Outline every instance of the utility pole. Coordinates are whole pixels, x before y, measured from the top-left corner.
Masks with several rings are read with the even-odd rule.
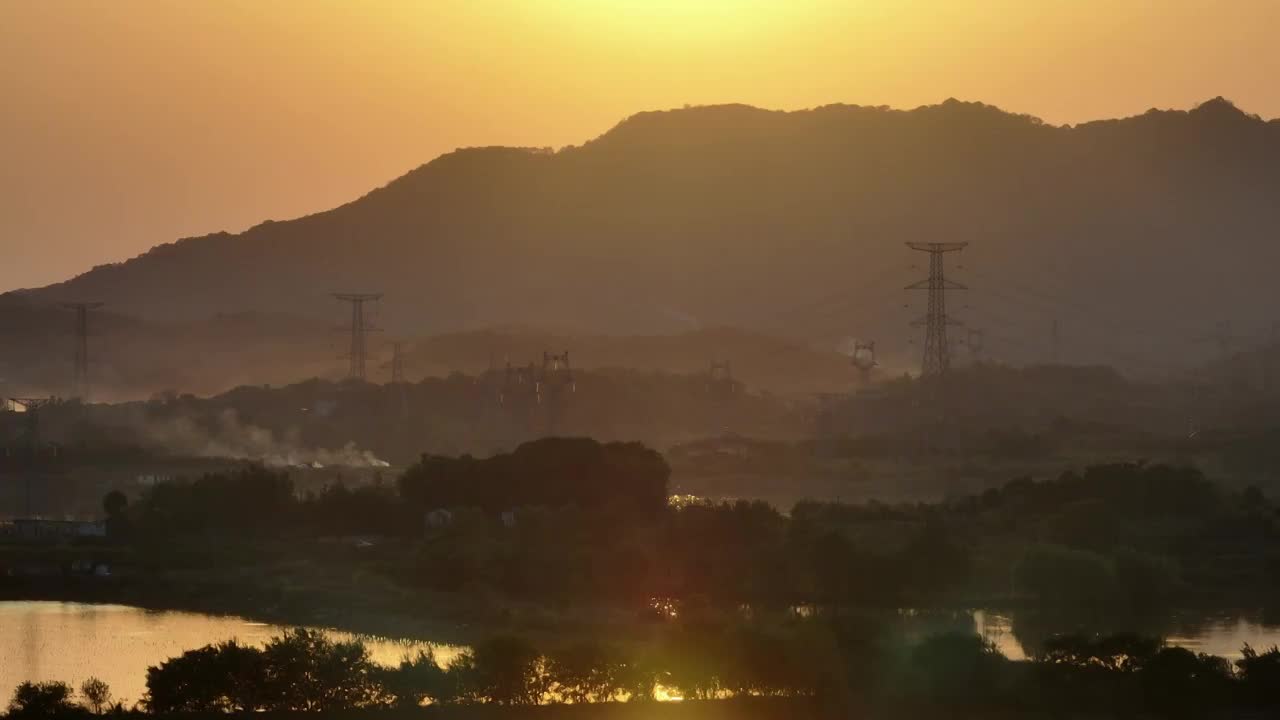
[[[907,242],[909,249],[929,253],[929,278],[906,286],[907,290],[928,290],[928,309],[925,317],[911,324],[916,327],[925,326],[926,332],[921,372],[921,378],[942,377],[949,371],[950,357],[947,335],[947,326],[961,324],[947,316],[945,290],[964,290],[967,286],[945,279],[944,254],[952,252],[957,252],[967,247],[968,242],[936,243]]]
[[[25,517],[32,518],[32,475],[38,466],[37,461],[39,454],[40,437],[39,424],[39,410],[52,402],[52,398],[10,398],[11,403],[22,408],[24,412],[26,423],[25,435],[29,445],[31,466],[25,474]]]
[[[1061,363],[1061,353],[1060,330],[1058,318],[1054,317],[1051,323],[1051,336],[1052,362],[1056,365]]]
[[[394,340],[391,344],[392,350],[392,357],[389,364],[391,375],[390,383],[398,397],[400,408],[400,416],[402,421],[407,421],[409,414],[408,390],[405,379],[403,351],[403,342]],[[402,432],[407,432],[408,426],[402,422],[400,428]],[[389,367],[385,363],[382,367]]]
[[[88,321],[89,311],[102,307],[104,302],[67,302],[60,304],[63,308],[73,310],[75,314],[75,322],[76,344],[74,358],[74,384],[73,395],[83,401],[87,401],[89,390]]]
[[[349,364],[348,379],[362,381],[366,381],[366,360],[367,356],[366,333],[378,330],[367,322],[364,313],[364,304],[369,301],[376,301],[381,299],[382,293],[332,293],[333,298],[350,303],[351,307]]]

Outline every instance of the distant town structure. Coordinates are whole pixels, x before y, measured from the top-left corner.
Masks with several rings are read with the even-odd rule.
[[[716,400],[723,402],[727,401],[739,392],[740,385],[734,378],[730,361],[712,361],[709,366],[707,384],[708,393]]]
[[[514,366],[508,361],[503,372],[497,402],[522,431],[529,434],[553,435],[560,430],[563,417],[571,396],[576,392],[576,381],[567,350],[559,354],[544,351],[541,366],[531,362],[523,366]]]
[[[62,520],[24,517],[0,524],[0,536],[7,536],[26,541],[41,542],[48,542],[80,538],[106,538],[106,523],[99,521]]]
[[[576,391],[576,384],[569,358],[569,354],[567,350],[559,354],[544,352],[539,387],[540,385],[541,398],[545,405],[546,433],[552,435],[559,431],[563,413],[572,394]]]
[[[850,358],[850,362],[859,372],[862,387],[868,386],[871,382],[871,371],[878,366],[875,341],[855,341],[853,352]]]

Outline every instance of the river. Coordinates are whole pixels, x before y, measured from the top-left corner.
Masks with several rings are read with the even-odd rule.
[[[116,700],[124,700],[127,707],[144,695],[146,669],[193,648],[233,639],[260,646],[287,628],[234,617],[170,611],[150,611],[128,606],[40,601],[0,601],[0,706],[6,705],[13,688],[24,681],[62,680],[77,686],[92,675],[108,682]],[[357,637],[367,645],[375,662],[394,666],[406,655],[431,648],[442,662],[449,662],[463,648],[420,641],[361,636],[324,629],[325,634],[340,641]]]
[[[146,669],[190,649],[230,639],[257,645],[284,631],[283,627],[234,617],[170,611],[150,611],[128,606],[42,601],[0,601],[0,705],[4,705],[13,688],[23,681],[62,680],[77,686],[92,675],[108,682],[116,699],[128,705],[144,696]],[[1233,659],[1238,658],[1244,642],[1261,649],[1280,643],[1280,617],[1238,612],[1194,612],[1158,613],[1137,618],[1083,619],[1024,612],[979,611],[956,613],[899,613],[902,635],[910,637],[946,630],[976,631],[994,643],[1008,658],[1023,659],[1052,634],[1072,631],[1101,632],[1130,631],[1165,637],[1170,643]],[[323,629],[331,638],[343,640],[357,637],[365,643],[377,663],[394,665],[407,655],[431,648],[445,665],[464,648],[425,641],[363,636]]]

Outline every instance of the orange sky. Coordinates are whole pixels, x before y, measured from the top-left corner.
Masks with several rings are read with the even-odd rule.
[[[839,102],[911,107],[952,97],[983,101],[1059,123],[1138,113],[1152,106],[1185,108],[1218,94],[1263,117],[1280,117],[1280,0],[642,0],[239,0],[144,0],[12,2],[0,4],[0,290],[51,282],[183,236],[243,229],[266,218],[283,219],[335,206],[457,146],[499,144],[562,146],[594,137],[634,111],[733,101],[786,110]]]

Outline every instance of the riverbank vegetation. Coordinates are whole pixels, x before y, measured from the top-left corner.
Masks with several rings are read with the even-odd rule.
[[[856,615],[795,621],[787,626],[685,622],[674,625],[654,644],[627,649],[597,642],[576,642],[542,648],[518,636],[491,636],[443,666],[430,652],[405,658],[395,668],[377,665],[359,641],[335,642],[312,630],[291,630],[259,648],[230,641],[191,650],[147,670],[147,694],[130,710],[134,714],[171,715],[238,712],[331,712],[367,709],[606,704],[649,704],[666,698],[717,702],[769,698],[787,701],[792,717],[844,717],[856,712],[876,717],[944,708],[951,712],[1048,714],[1065,712],[1090,717],[1130,716],[1199,717],[1231,711],[1270,712],[1280,709],[1280,648],[1259,651],[1247,646],[1235,663],[1135,635],[1055,637],[1031,660],[1011,662],[978,635],[952,633],[929,636],[909,645]],[[8,716],[14,718],[127,711],[120,702],[112,706],[109,688],[92,679],[83,684],[79,697],[64,682],[24,683],[14,693]],[[660,705],[652,706],[650,716],[663,717]]]

